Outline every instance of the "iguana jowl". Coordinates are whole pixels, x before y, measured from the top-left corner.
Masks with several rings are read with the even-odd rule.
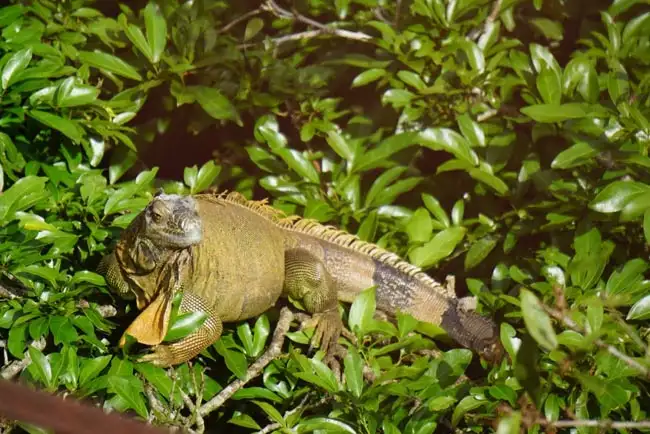
[[[448,289],[417,268],[392,253],[340,230],[298,217],[287,217],[262,201],[249,201],[237,192],[219,195],[205,194],[190,196],[158,194],[124,231],[113,252],[102,260],[100,268],[110,286],[125,298],[135,296],[138,308],[143,310],[126,331],[141,343],[154,346],[153,351],[140,359],[161,366],[175,365],[191,359],[220,337],[223,323],[248,319],[262,313],[274,305],[280,296],[289,296],[300,301],[313,316],[316,328],[312,343],[327,352],[341,335],[342,323],[338,311],[338,300],[351,303],[361,291],[376,285],[376,303],[378,309],[390,315],[398,310],[409,313],[419,320],[439,325],[458,343],[475,351],[488,360],[500,359],[502,351],[495,323],[477,313]],[[176,291],[183,291],[178,314],[202,310],[209,315],[199,330],[175,342],[161,345],[169,323],[173,297]]]

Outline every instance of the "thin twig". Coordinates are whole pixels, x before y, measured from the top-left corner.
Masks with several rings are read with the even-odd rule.
[[[258,14],[262,12],[261,7],[256,9],[248,12],[236,18],[227,24],[217,31],[218,34],[224,33],[241,22]]]
[[[394,27],[397,28],[399,27],[400,17],[402,4],[402,0],[398,0],[396,1],[395,10],[394,23]]]
[[[11,380],[23,371],[31,362],[31,358],[30,354],[27,349],[22,360],[16,360],[10,363],[1,370],[0,371],[0,378],[7,380]],[[37,349],[41,351],[46,347],[46,340],[42,337],[38,340],[33,341],[30,345]]]
[[[270,42],[277,47],[284,43],[292,41],[299,40],[310,39],[324,34],[324,32],[320,30],[310,30],[312,31],[298,32],[300,33],[291,34],[275,38],[268,38],[265,40]],[[241,50],[251,48],[259,45],[259,43],[246,43],[237,45],[237,49]]]
[[[281,428],[282,425],[278,423],[271,423],[255,433],[256,434],[267,434]]]
[[[320,23],[295,11],[291,12],[281,7],[273,0],[266,0],[265,4],[262,7],[280,18],[288,19],[292,19],[317,28],[324,32],[328,33],[347,39],[359,41],[368,41],[373,39],[371,36],[362,32],[358,32],[341,29]]]
[[[566,420],[550,421],[543,419],[537,421],[538,424],[548,427],[560,428],[575,427],[596,427],[606,429],[641,429],[650,428],[650,420],[638,421],[622,421],[600,420]]]
[[[491,11],[488,17],[484,21],[482,26],[473,30],[468,33],[468,38],[472,40],[479,38],[480,35],[486,33],[488,29],[494,22],[498,17],[501,11],[503,0],[495,0]]]
[[[612,355],[618,358],[629,366],[634,368],[641,372],[645,377],[650,377],[650,370],[645,366],[623,353],[613,346],[606,343],[600,339],[595,339],[594,342],[597,346],[608,351]],[[579,333],[584,334],[585,332],[582,328],[569,317],[554,309],[540,303],[543,309],[545,309],[549,315],[562,322],[567,327]]]
[[[15,294],[14,293],[4,286],[0,284],[0,298],[14,299],[19,297]]]
[[[263,355],[250,366],[243,379],[238,379],[234,381],[227,386],[218,394],[200,408],[198,413],[202,416],[205,416],[217,409],[222,405],[235,393],[243,387],[250,381],[258,376],[266,366],[278,357],[281,353],[286,333],[288,332],[291,322],[293,319],[293,314],[289,308],[283,307],[270,345]]]

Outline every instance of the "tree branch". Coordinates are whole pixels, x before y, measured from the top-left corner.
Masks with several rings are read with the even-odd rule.
[[[358,32],[341,29],[320,23],[299,13],[296,11],[291,12],[279,6],[275,0],[266,0],[262,8],[269,11],[276,16],[280,18],[295,20],[316,28],[320,30],[320,33],[328,33],[347,39],[366,42],[372,40],[372,36],[366,34],[362,32]]]
[[[234,19],[217,31],[218,34],[224,33],[241,22],[258,14],[262,12],[262,8],[258,8],[248,12]]]
[[[294,315],[289,308],[285,307],[281,310],[279,319],[270,345],[263,355],[250,366],[246,373],[244,379],[238,379],[234,381],[227,386],[218,394],[200,408],[198,414],[202,416],[206,416],[213,411],[217,409],[222,405],[235,393],[250,381],[258,376],[266,366],[278,357],[281,353],[286,333],[287,333]]]
[[[548,427],[558,428],[579,427],[595,427],[605,429],[645,429],[650,428],[650,420],[638,421],[622,421],[600,420],[567,420],[549,421],[545,419],[537,420],[538,424]]]

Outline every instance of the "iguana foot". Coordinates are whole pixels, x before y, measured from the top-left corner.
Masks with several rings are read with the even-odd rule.
[[[319,348],[327,355],[329,355],[336,345],[343,328],[343,324],[339,314],[338,308],[336,308],[325,312],[313,314],[312,318],[308,323],[307,327],[315,326],[315,330],[310,344],[309,351],[310,352],[315,348]]]
[[[163,368],[182,363],[185,360],[178,360],[181,359],[177,354],[175,354],[170,345],[158,345],[153,347],[151,352],[140,357],[136,360],[141,363],[149,362],[158,367],[163,367]]]

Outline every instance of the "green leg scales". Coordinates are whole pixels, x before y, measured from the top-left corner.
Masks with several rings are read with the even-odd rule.
[[[305,308],[312,316],[312,322],[316,327],[311,343],[311,347],[319,347],[329,356],[335,350],[338,338],[341,333],[343,325],[339,314],[337,294],[333,281],[322,260],[305,249],[289,249],[285,254],[285,279],[284,290],[286,295],[301,302]]]
[[[169,344],[163,344],[155,346],[152,352],[140,358],[141,362],[152,362],[155,366],[165,367],[183,363],[193,358],[206,348],[217,340],[221,335],[223,329],[222,320],[214,312],[208,303],[201,297],[191,293],[185,292],[178,310],[178,315],[187,313],[205,311],[208,316],[202,325],[195,331],[179,340]]]

